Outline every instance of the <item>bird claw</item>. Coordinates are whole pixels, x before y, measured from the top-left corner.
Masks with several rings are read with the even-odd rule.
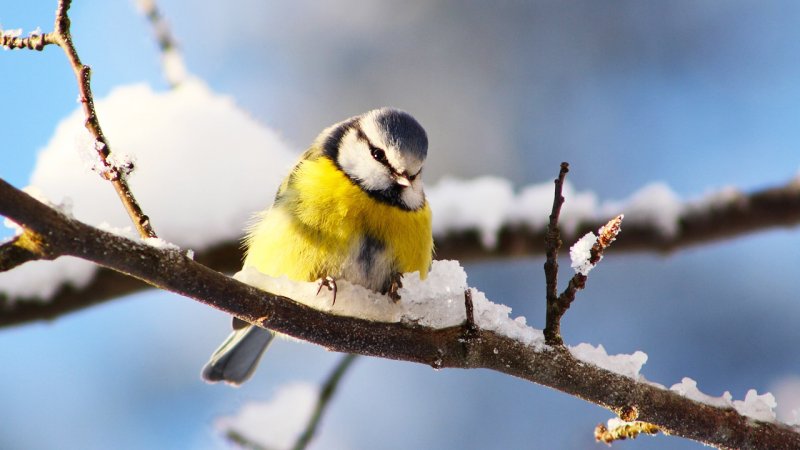
[[[322,278],[317,281],[318,285],[318,289],[316,295],[319,295],[323,286],[327,287],[331,291],[333,292],[333,298],[332,305],[334,305],[336,300],[337,291],[337,287],[336,282],[334,278],[330,276],[326,276],[325,278]]]
[[[401,298],[398,291],[402,286],[402,274],[398,273],[394,273],[391,278],[391,283],[390,287],[388,291],[388,295],[393,302],[397,303]]]

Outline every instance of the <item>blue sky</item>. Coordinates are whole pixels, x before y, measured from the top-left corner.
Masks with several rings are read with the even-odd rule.
[[[326,125],[375,106],[391,104],[414,112],[431,135],[430,181],[446,174],[472,176],[489,173],[510,178],[517,186],[554,177],[560,160],[572,163],[570,178],[579,189],[596,191],[601,199],[622,198],[650,181],[664,181],[682,196],[692,197],[730,184],[747,190],[785,182],[800,170],[799,6],[794,2],[594,2],[464,2],[364,3],[351,1],[322,6],[310,1],[265,3],[254,0],[199,6],[184,0],[160,2],[182,45],[190,70],[302,148]],[[284,381],[323,379],[337,357],[310,345],[281,341],[270,350],[254,380],[238,390],[201,383],[198,370],[227,331],[228,318],[197,303],[165,293],[146,292],[46,323],[0,331],[1,393],[0,415],[16,425],[0,430],[1,448],[225,448],[213,429],[214,418],[235,412],[245,401],[267,399]],[[800,259],[798,231],[788,228],[664,255],[608,255],[563,321],[566,341],[601,343],[611,352],[645,351],[651,357],[642,372],[650,379],[669,386],[690,375],[709,395],[728,390],[739,400],[750,387],[763,391],[782,378],[800,373],[797,353],[800,281],[793,275]],[[591,448],[593,426],[611,417],[607,411],[563,394],[486,371],[436,371],[424,366],[362,358],[347,378],[321,430],[321,443],[351,448]],[[0,69],[5,82],[0,94],[7,115],[0,125],[0,177],[22,187],[58,121],[77,107],[75,82],[59,49],[49,48],[43,52],[1,52]],[[101,98],[114,86],[144,81],[164,90],[156,47],[146,23],[129,2],[76,2],[72,13],[74,38],[84,62],[92,66],[94,92]],[[544,315],[542,260],[538,258],[467,265],[471,283],[541,328]],[[0,24],[10,28],[50,30],[55,1],[39,0],[0,7]],[[642,438],[615,448],[697,448],[701,446],[670,437]]]

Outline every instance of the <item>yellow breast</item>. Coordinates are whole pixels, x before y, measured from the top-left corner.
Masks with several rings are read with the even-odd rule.
[[[298,281],[312,281],[325,276],[340,276],[344,265],[351,259],[354,249],[366,238],[379,242],[383,247],[395,270],[401,273],[419,271],[422,278],[427,275],[432,257],[431,212],[427,202],[419,210],[409,211],[373,199],[353,182],[325,156],[301,160],[282,189],[280,198],[273,207],[263,213],[247,237],[247,252],[245,264],[273,276],[285,275]]]

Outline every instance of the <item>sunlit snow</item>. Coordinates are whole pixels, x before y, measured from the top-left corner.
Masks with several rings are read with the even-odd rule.
[[[265,448],[278,450],[291,448],[308,422],[319,394],[319,388],[309,383],[301,382],[295,382],[281,386],[270,400],[262,402],[247,402],[238,413],[232,416],[222,417],[215,422],[215,427],[225,434],[234,433]]]
[[[568,346],[570,353],[577,359],[590,363],[599,367],[625,376],[636,380],[640,379],[640,372],[643,365],[647,362],[648,355],[641,351],[636,351],[632,354],[623,354],[609,355],[606,351],[603,345],[594,346],[587,343],[581,343],[575,346]]]
[[[590,263],[591,253],[591,249],[597,241],[597,237],[593,232],[589,232],[576,242],[570,249],[571,266],[575,271],[575,272],[586,276],[594,266]]]
[[[700,391],[697,387],[697,382],[690,378],[684,377],[681,382],[672,386],[670,390],[690,399],[713,406],[724,408],[733,408],[739,413],[750,418],[762,421],[771,422],[775,421],[776,417],[775,409],[777,404],[774,396],[769,392],[759,395],[755,389],[751,389],[747,392],[744,400],[734,400],[730,392],[726,391],[719,397],[711,396]]]
[[[448,327],[462,324],[466,321],[465,292],[468,286],[466,273],[457,261],[434,261],[430,272],[426,280],[421,280],[418,273],[404,274],[403,287],[398,291],[402,299],[395,303],[386,296],[342,280],[337,282],[337,293],[336,302],[332,304],[332,293],[324,288],[317,294],[318,284],[314,282],[294,282],[285,277],[269,277],[252,268],[245,269],[237,273],[234,278],[263,290],[288,297],[317,309],[338,315],[358,317],[375,321],[413,323],[434,328]],[[471,287],[475,321],[479,328],[496,332],[531,346],[538,350],[545,348],[542,331],[528,326],[524,317],[511,318],[511,307],[491,302],[485,294]]]

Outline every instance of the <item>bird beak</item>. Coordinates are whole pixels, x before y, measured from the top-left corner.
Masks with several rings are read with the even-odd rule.
[[[399,174],[397,174],[395,178],[397,184],[404,187],[409,187],[411,186],[411,182],[407,176]]]

